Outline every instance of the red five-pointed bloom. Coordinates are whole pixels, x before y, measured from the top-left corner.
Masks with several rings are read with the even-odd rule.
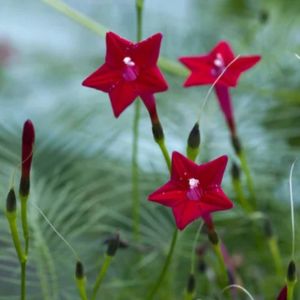
[[[181,230],[185,228],[191,222],[201,217],[205,217],[209,214],[215,211],[225,210],[229,209],[233,206],[231,202],[224,193],[221,187],[221,183],[227,162],[227,156],[222,156],[214,160],[199,166],[176,151],[172,156],[172,164],[171,177],[170,181],[148,196],[149,201],[150,200],[172,208],[177,227]]]
[[[221,41],[207,54],[203,55],[178,58],[186,67],[190,69],[191,73],[187,80],[185,81],[184,86],[186,87],[200,85],[213,84],[216,79],[229,64],[234,60],[235,56],[229,44],[225,41]],[[234,62],[230,66],[227,71],[223,74],[218,83],[231,87],[235,87],[241,74],[255,65],[259,61],[261,57],[257,55],[250,56],[241,56]]]
[[[162,38],[162,34],[158,33],[138,43],[134,43],[119,36],[111,31],[106,34],[106,44],[107,48],[106,52],[105,63],[98,69],[83,81],[83,85],[89,87],[108,93],[110,98],[115,117],[117,117],[139,96],[149,95],[167,90],[168,86],[162,74],[157,66],[157,62]]]
[[[229,90],[229,87],[235,87],[241,74],[255,65],[261,58],[259,55],[245,56],[241,56],[234,61],[235,56],[229,44],[225,41],[221,41],[207,54],[198,56],[186,57],[181,57],[179,60],[192,72],[183,85],[186,87],[201,85],[213,84],[220,75],[222,74],[215,86],[215,91],[221,108],[225,116],[225,118],[232,135],[235,135],[235,124],[234,117]],[[225,70],[225,73],[221,73]]]

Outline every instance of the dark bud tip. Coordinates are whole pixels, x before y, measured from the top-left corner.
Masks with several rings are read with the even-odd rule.
[[[264,10],[261,10],[259,13],[259,19],[262,24],[265,24],[269,19],[269,15],[268,11]]]
[[[202,259],[201,259],[198,261],[197,268],[200,273],[205,273],[207,268],[205,261]]]
[[[30,187],[30,181],[29,177],[21,177],[19,189],[19,192],[21,196],[26,197],[29,195]]]
[[[107,255],[112,257],[115,256],[116,252],[119,247],[120,241],[119,234],[116,234],[114,237],[109,240],[107,251],[106,253]]]
[[[235,135],[234,135],[231,137],[232,145],[236,153],[239,154],[241,153],[242,148],[239,138]]]
[[[154,122],[156,123],[152,123],[152,128],[153,136],[156,142],[162,141],[164,139],[164,135],[162,126],[161,126],[160,122]]]
[[[196,122],[189,135],[188,140],[188,147],[195,149],[199,148],[200,144],[200,135],[199,124],[200,123]]]
[[[16,197],[15,193],[13,189],[11,189],[8,194],[7,197],[6,205],[6,209],[8,213],[12,213],[16,211]]]
[[[265,219],[264,224],[264,232],[267,238],[272,238],[273,236],[273,230],[272,225],[269,219]]]
[[[84,272],[84,268],[83,264],[79,261],[77,261],[76,266],[75,274],[76,278],[80,280],[81,279],[83,279],[85,275]]]
[[[290,262],[288,266],[287,274],[287,278],[288,282],[295,282],[296,280],[296,265],[294,261],[293,260],[291,261]]]
[[[231,174],[233,179],[235,180],[239,180],[240,178],[240,169],[238,165],[234,162],[232,163]]]
[[[187,282],[187,290],[188,294],[193,294],[195,290],[196,283],[194,274],[190,274]]]
[[[217,245],[219,241],[218,235],[217,234],[214,230],[210,230],[208,233],[208,237],[210,242],[214,245]]]

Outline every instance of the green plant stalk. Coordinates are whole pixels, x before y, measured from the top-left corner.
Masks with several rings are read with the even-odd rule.
[[[237,179],[233,179],[232,182],[233,188],[236,195],[236,197],[242,208],[245,212],[249,213],[253,212],[253,209],[250,204],[247,200],[245,196],[242,188],[241,181]]]
[[[140,101],[136,101],[134,108],[133,133],[132,154],[132,199],[133,221],[133,227],[134,237],[137,241],[139,239],[140,231],[140,210],[139,187],[139,177],[138,154],[138,150],[139,130],[140,108]],[[140,41],[142,38],[142,26],[143,4],[143,0],[136,0],[137,25],[137,41]]]
[[[212,244],[214,251],[218,259],[221,273],[221,277],[224,284],[230,284],[229,277],[228,279],[228,274],[224,259],[223,254],[221,248],[221,244],[220,239],[217,244]]]
[[[76,283],[79,293],[81,300],[88,300],[88,299],[86,291],[86,279],[85,277],[83,278],[77,279],[76,277]]]
[[[270,237],[268,240],[268,244],[273,260],[276,270],[278,276],[283,276],[284,272],[282,266],[282,261],[278,245],[276,237]]]
[[[87,16],[74,9],[63,2],[59,0],[40,0],[54,9],[63,14],[67,17],[73,20],[84,27],[101,37],[105,37],[106,32],[110,30],[98,22],[96,22]],[[187,69],[183,67],[180,63],[168,59],[160,56],[158,63],[159,67],[170,74],[177,76],[183,77],[187,77],[189,73]]]
[[[105,276],[110,264],[113,257],[108,255],[105,255],[104,261],[99,273],[96,279],[95,285],[94,286],[92,295],[91,300],[95,300],[97,295],[97,293]]]
[[[171,262],[175,247],[178,235],[178,230],[176,227],[175,230],[173,234],[172,241],[169,249],[168,254],[163,267],[157,280],[155,284],[146,298],[146,300],[150,300],[153,299],[153,298],[163,282],[164,279]]]
[[[163,155],[165,161],[167,165],[169,171],[171,171],[171,159],[168,151],[165,144],[164,139],[157,141],[157,145],[158,144]]]
[[[193,300],[195,295],[194,294],[196,293],[190,293],[186,291],[184,296],[184,300]]]
[[[139,178],[138,155],[138,150],[139,128],[140,106],[140,101],[136,101],[135,104],[135,109],[133,125],[133,132],[132,155],[132,200],[133,222],[133,226],[134,236],[137,241],[139,239],[140,223],[140,210],[139,187]]]
[[[295,283],[296,283],[295,281],[291,282],[288,281],[287,284],[287,300],[293,300],[294,298],[294,291]]]
[[[237,154],[239,158],[241,165],[242,170],[243,170],[246,177],[246,180],[248,188],[252,202],[254,207],[256,207],[256,199],[254,187],[253,181],[248,163],[246,157],[245,153],[243,149],[240,149],[242,150],[238,153]]]
[[[21,268],[21,300],[25,300],[26,298],[26,267],[27,257],[23,252],[18,232],[16,220],[16,213],[6,213],[9,225],[12,238],[16,251]]]
[[[26,196],[20,195],[21,205],[21,215],[23,234],[25,242],[25,253],[26,257],[28,255],[29,243],[29,231],[28,227],[27,208],[27,204],[28,196]]]

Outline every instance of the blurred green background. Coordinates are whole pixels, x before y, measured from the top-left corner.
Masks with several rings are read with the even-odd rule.
[[[126,249],[120,249],[103,285],[99,299],[142,299],[157,276],[172,235],[174,223],[169,210],[146,201],[146,196],[167,180],[168,174],[158,148],[152,140],[151,127],[146,110],[142,109],[139,149],[142,237],[139,243],[134,242],[132,235],[130,168],[133,108],[128,108],[117,121],[113,116],[107,95],[81,86],[82,80],[103,62],[105,51],[104,39],[54,10],[41,1],[1,1],[0,20],[0,192],[1,200],[0,223],[0,299],[19,299],[19,268],[9,235],[4,212],[5,199],[13,173],[20,163],[21,130],[24,121],[29,118],[34,122],[37,135],[34,159],[31,201],[41,208],[55,226],[78,252],[86,267],[88,277],[92,284],[106,248],[103,241],[117,230],[130,246]],[[289,259],[291,244],[288,179],[290,165],[299,156],[300,138],[300,91],[299,87],[300,61],[294,54],[300,54],[300,3],[296,0],[251,1],[241,0],[175,0],[169,1],[145,0],[144,37],[160,31],[164,34],[161,56],[176,61],[179,56],[206,53],[221,39],[229,40],[236,54],[260,54],[264,58],[256,67],[242,76],[239,86],[232,91],[238,130],[246,150],[254,178],[260,210],[269,214],[277,234],[285,268]],[[285,279],[276,275],[266,244],[256,242],[255,234],[263,239],[262,222],[255,216],[245,216],[237,204],[233,211],[216,214],[217,225],[230,253],[242,259],[237,269],[242,284],[258,299],[274,299]],[[33,206],[30,206],[31,234],[32,240],[29,260],[28,299],[78,299],[73,278],[75,261],[69,250],[46,223]],[[158,109],[165,132],[168,149],[184,152],[187,136],[195,121],[208,87],[182,88],[184,78],[164,72],[170,84],[170,90],[157,96]],[[67,4],[124,37],[134,40],[136,35],[135,4],[133,0],[97,1],[68,0]],[[202,140],[200,161],[205,161],[222,154],[229,154],[231,161],[236,159],[228,138],[228,131],[217,103],[212,94],[201,122]],[[182,233],[168,278],[157,299],[170,300],[182,299],[190,265],[190,253],[195,232],[199,225],[195,222]],[[205,257],[207,272],[197,274],[197,296],[202,299],[222,299],[211,268],[217,261],[209,250]],[[295,166],[294,187],[297,225],[299,213],[300,166]],[[229,165],[224,180],[224,190],[234,200]],[[206,243],[206,237],[201,235],[200,244]],[[299,253],[295,258],[299,266]],[[300,248],[299,237],[296,246]]]

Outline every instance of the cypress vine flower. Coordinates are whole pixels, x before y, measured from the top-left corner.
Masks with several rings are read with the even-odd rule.
[[[183,230],[188,224],[201,217],[206,220],[211,213],[216,211],[225,210],[232,208],[233,204],[226,196],[221,187],[221,183],[228,159],[227,156],[222,156],[210,162],[198,165],[178,152],[174,152],[172,156],[172,161],[171,178],[167,183],[151,194],[147,197],[150,200],[172,208],[176,223],[177,229]]]
[[[258,55],[246,56],[240,56],[233,62],[235,56],[231,48],[229,43],[225,41],[221,41],[207,54],[203,55],[184,57],[179,58],[180,61],[192,72],[184,83],[184,87],[213,84],[215,81],[230,64],[230,66],[219,79],[215,86],[215,90],[221,109],[223,112],[227,123],[233,135],[235,134],[235,124],[231,100],[229,91],[229,87],[236,87],[241,74],[254,66],[262,58]]]
[[[108,93],[114,114],[117,118],[139,95],[142,99],[150,95],[167,90],[168,86],[164,78],[157,65],[162,37],[162,33],[158,33],[140,42],[136,43],[127,40],[112,32],[106,33],[106,55],[104,64],[84,80],[82,85]]]
[[[30,175],[32,160],[34,143],[35,139],[35,132],[33,124],[30,120],[27,120],[24,124],[23,128],[22,143],[22,158],[21,177],[19,191],[21,196],[26,197],[28,196],[30,187]]]

